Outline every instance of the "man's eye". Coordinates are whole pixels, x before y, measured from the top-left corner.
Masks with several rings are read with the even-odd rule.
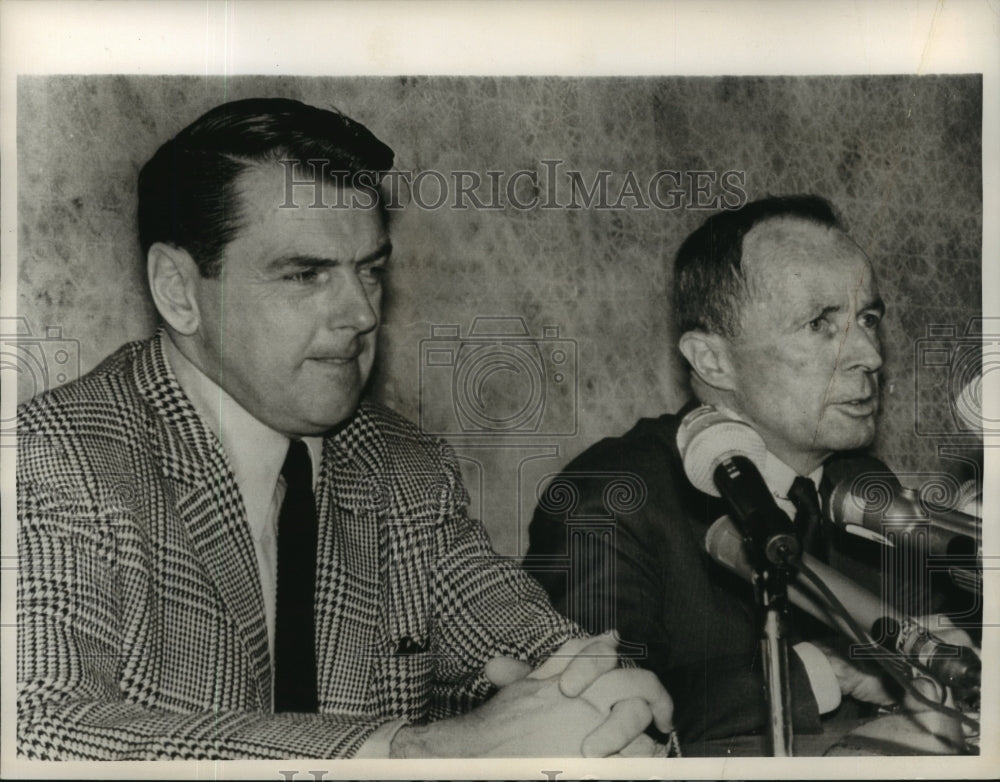
[[[827,317],[823,316],[820,316],[808,322],[808,327],[811,331],[816,332],[825,331],[828,325]]]
[[[381,265],[376,266],[373,265],[362,267],[360,271],[360,276],[366,281],[374,283],[380,283],[385,276],[386,272],[385,266]]]
[[[310,283],[315,281],[318,279],[320,272],[315,269],[303,269],[285,275],[284,279],[291,282],[304,283]]]
[[[881,315],[870,312],[862,314],[859,320],[862,326],[866,328],[873,329],[879,325],[881,321]]]

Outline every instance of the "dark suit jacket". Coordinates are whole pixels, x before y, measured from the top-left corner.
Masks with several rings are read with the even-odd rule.
[[[542,591],[516,565],[494,556],[483,528],[466,516],[467,498],[453,454],[444,444],[380,405],[363,405],[345,427],[325,440],[316,500],[320,522],[315,600],[319,714],[274,714],[271,710],[271,669],[257,564],[241,496],[225,454],[185,396],[164,360],[160,335],[148,342],[127,344],[86,377],[33,400],[19,411],[17,467],[18,547],[18,751],[27,757],[47,759],[158,759],[351,756],[377,725],[396,717],[418,722],[465,710],[492,691],[483,665],[498,654],[538,663],[579,629],[554,611]]]
[[[714,738],[761,730],[768,722],[759,648],[760,629],[751,586],[710,560],[702,547],[709,525],[728,511],[725,501],[697,491],[685,477],[675,438],[682,412],[639,421],[627,435],[599,442],[570,463],[543,494],[530,526],[530,546],[524,566],[544,585],[556,606],[593,633],[616,627],[638,664],[656,672],[674,699],[676,726],[683,741]],[[790,653],[795,730],[808,733],[821,729],[816,704],[806,675],[795,653]]]

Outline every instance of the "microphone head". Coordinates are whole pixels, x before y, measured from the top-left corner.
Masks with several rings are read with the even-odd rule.
[[[713,476],[716,467],[725,460],[737,455],[747,457],[759,470],[763,468],[766,457],[766,447],[762,438],[751,426],[710,405],[702,405],[686,415],[678,429],[677,442],[686,475],[691,483],[702,492],[716,497],[721,496],[715,484]]]
[[[847,458],[835,459],[827,463],[824,468],[824,480],[832,487],[828,495],[823,497],[825,515],[839,525],[850,524],[865,526],[866,520],[890,507],[902,487],[897,477],[885,463],[869,454]]]
[[[704,545],[705,550],[711,558],[733,572],[748,580],[752,580],[752,568],[745,549],[744,539],[729,516],[725,515],[716,520],[705,534]]]

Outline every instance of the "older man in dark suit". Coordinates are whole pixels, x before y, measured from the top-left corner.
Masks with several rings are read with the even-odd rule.
[[[681,740],[709,739],[762,730],[768,721],[759,648],[760,631],[751,588],[705,555],[704,538],[710,524],[730,511],[726,503],[695,488],[686,476],[676,438],[683,417],[700,403],[724,407],[754,427],[768,448],[762,474],[777,503],[802,528],[810,515],[820,524],[818,489],[829,457],[868,445],[874,437],[882,356],[878,331],[884,308],[870,261],[844,230],[830,204],[816,196],[772,197],[712,216],[679,248],[674,271],[673,307],[695,399],[677,413],[639,421],[629,433],[601,441],[574,460],[548,490],[553,497],[569,491],[579,498],[571,513],[544,496],[531,523],[527,568],[536,573],[556,605],[593,632],[616,628],[642,665],[656,672],[674,697]],[[819,731],[821,714],[835,710],[845,696],[882,705],[893,701],[878,677],[821,643],[800,642],[790,656],[793,715],[797,732]],[[589,545],[571,546],[574,530],[585,532],[586,520],[606,521],[607,532]],[[628,479],[638,500],[616,508],[608,484]],[[840,553],[832,531],[819,526],[819,541],[833,558]],[[570,573],[548,565],[569,556],[572,560]]]
[[[410,757],[647,754],[655,749],[643,731],[653,719],[661,731],[671,728],[671,700],[649,672],[619,668],[612,640],[590,637],[553,610],[542,592],[513,564],[495,557],[481,527],[466,516],[466,496],[452,451],[386,408],[360,401],[374,360],[383,282],[391,246],[376,184],[394,155],[360,124],[340,114],[278,98],[229,103],[211,111],[162,147],[140,173],[140,232],[152,297],[164,325],[151,340],[124,345],[85,378],[29,401],[18,416],[18,750],[27,757],[49,759],[136,759],[371,756]],[[295,203],[302,182],[312,183],[308,203]]]

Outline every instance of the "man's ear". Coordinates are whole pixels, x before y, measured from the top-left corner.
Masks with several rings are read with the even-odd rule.
[[[194,333],[200,327],[200,313],[195,293],[195,283],[199,273],[196,263],[187,251],[161,242],[152,244],[147,254],[147,274],[154,304],[167,325],[179,333],[188,336]]]
[[[723,336],[698,330],[685,332],[679,339],[679,351],[684,355],[696,377],[709,386],[721,390],[733,390],[732,365],[729,358],[729,343]]]

